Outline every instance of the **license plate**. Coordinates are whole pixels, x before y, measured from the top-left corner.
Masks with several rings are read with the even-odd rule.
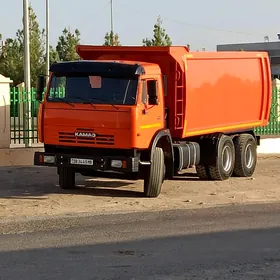
[[[76,165],[83,165],[92,166],[93,164],[93,160],[89,159],[83,159],[75,158],[71,158],[70,161],[71,164]]]

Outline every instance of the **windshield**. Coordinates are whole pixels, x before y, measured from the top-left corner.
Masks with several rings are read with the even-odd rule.
[[[129,78],[119,78],[83,75],[63,75],[54,74],[51,79],[50,86],[50,90],[47,97],[47,101],[53,101],[77,103],[109,104],[118,105],[136,105],[136,97],[138,82],[137,76],[133,79]]]

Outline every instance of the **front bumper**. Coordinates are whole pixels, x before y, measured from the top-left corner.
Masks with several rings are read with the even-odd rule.
[[[86,170],[115,171],[127,173],[128,172],[139,172],[139,161],[138,157],[129,157],[103,156],[87,156],[81,155],[59,154],[39,152],[35,152],[34,157],[34,165],[39,166],[67,167],[72,168],[79,170]]]

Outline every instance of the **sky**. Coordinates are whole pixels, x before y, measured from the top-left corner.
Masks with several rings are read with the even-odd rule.
[[[192,50],[203,49],[216,50],[216,44],[252,42],[263,42],[265,36],[269,36],[270,41],[278,41],[277,33],[280,33],[280,0],[274,0],[208,0],[199,1],[181,0],[143,0],[139,1],[133,0],[113,0],[113,12],[114,31],[119,34],[121,45],[141,45],[143,38],[152,36],[153,26],[159,14],[162,18],[164,27],[171,38],[174,45],[185,45],[190,44]],[[81,33],[81,43],[99,45],[104,43],[104,34],[110,30],[110,0],[49,0],[50,4],[50,45],[55,45],[65,26],[73,31],[77,28]],[[2,1],[6,3],[0,8],[0,31],[4,38],[15,37],[16,30],[22,27],[23,1],[17,0]],[[45,0],[29,0],[36,14],[41,28],[45,28]]]

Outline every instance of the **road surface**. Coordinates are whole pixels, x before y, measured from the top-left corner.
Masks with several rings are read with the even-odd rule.
[[[17,279],[25,280],[62,279],[68,280],[101,279],[138,279],[144,280],[157,279],[170,279],[174,280],[189,279],[218,279],[239,280],[280,279],[280,204],[265,204],[261,205],[239,206],[190,210],[177,210],[161,212],[78,217],[74,219],[69,219],[69,224],[61,224],[63,228],[50,231],[44,231],[13,235],[0,235],[0,280]]]

